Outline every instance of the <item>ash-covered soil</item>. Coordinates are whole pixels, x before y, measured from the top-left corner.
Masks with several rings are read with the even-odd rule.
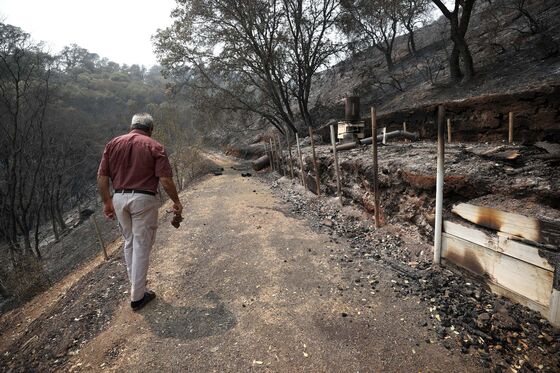
[[[404,371],[448,371],[451,365],[458,371],[476,371],[485,368],[495,371],[559,371],[560,334],[535,313],[494,296],[469,279],[430,266],[430,246],[419,233],[396,221],[376,231],[368,214],[346,202],[342,208],[334,198],[314,196],[292,181],[269,174],[250,178],[246,169],[222,159],[223,169],[181,195],[185,202],[185,222],[178,231],[170,225],[168,216],[163,216],[152,258],[148,284],[159,296],[138,314],[129,311],[126,275],[117,240],[110,248],[112,260],[105,263],[100,256],[21,308],[1,316],[0,365],[7,371],[202,371]]]
[[[486,143],[446,143],[444,190],[444,208],[447,218],[453,218],[450,210],[454,203],[472,201],[483,205],[486,200],[488,206],[514,212],[525,206],[524,213],[534,217],[560,220],[560,157],[534,145],[505,145]],[[422,141],[418,142],[390,142],[378,148],[379,170],[379,181],[382,221],[389,223],[398,223],[408,228],[421,242],[430,242],[433,234],[435,199],[437,145],[433,142]],[[373,167],[371,146],[363,146],[351,150],[338,152],[343,196],[370,213],[374,211],[373,188]],[[328,195],[336,195],[336,180],[334,160],[330,145],[316,146],[316,151],[322,191]],[[302,148],[305,174],[314,175],[311,148],[307,146]],[[299,161],[294,161],[295,173],[300,176]],[[313,183],[314,176],[307,179]],[[284,152],[285,159],[288,154]]]
[[[317,231],[327,232],[335,241],[347,241],[351,250],[334,254],[332,260],[340,263],[348,274],[347,283],[338,288],[343,292],[357,286],[376,290],[377,282],[364,276],[372,269],[380,265],[388,268],[397,275],[392,281],[393,296],[403,299],[418,297],[428,316],[418,320],[418,324],[434,333],[434,339],[427,339],[424,343],[440,343],[450,351],[457,350],[476,357],[482,366],[493,371],[545,371],[554,372],[560,370],[560,330],[554,328],[537,313],[503,298],[494,295],[473,279],[456,273],[444,268],[432,268],[431,263],[432,248],[419,230],[411,229],[410,222],[387,218],[386,225],[377,230],[373,226],[373,219],[361,207],[344,197],[344,207],[340,206],[336,198],[326,197],[319,198],[304,190],[297,179],[279,178],[278,174],[262,174],[262,178],[272,185],[276,194],[292,205],[292,212],[306,217]],[[394,156],[391,161],[398,162],[398,156]]]

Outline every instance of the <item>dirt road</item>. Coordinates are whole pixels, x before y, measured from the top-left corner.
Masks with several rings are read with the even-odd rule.
[[[103,370],[118,371],[237,372],[242,371],[319,372],[425,371],[468,371],[480,369],[472,357],[452,348],[446,349],[421,321],[426,319],[427,307],[413,297],[396,298],[390,286],[393,273],[379,265],[362,274],[369,281],[354,282],[333,257],[350,249],[343,243],[336,243],[327,235],[312,230],[307,221],[290,215],[288,206],[274,197],[269,187],[255,178],[241,177],[241,171],[232,169],[231,161],[219,159],[225,173],[220,176],[209,176],[181,196],[186,207],[184,224],[176,231],[169,223],[169,217],[163,217],[153,254],[148,284],[159,297],[139,313],[131,312],[128,302],[121,258],[96,268],[93,272],[106,268],[115,268],[97,280],[97,287],[117,294],[93,306],[102,308],[110,301],[116,306],[88,338],[74,344],[55,359],[51,351],[36,356],[51,361],[32,366],[44,370],[95,371]],[[24,370],[26,360],[10,360],[10,356],[22,354],[37,342],[29,331],[49,329],[48,312],[21,331],[18,338],[12,337],[12,345],[0,345],[4,360],[15,371]],[[66,294],[66,298],[75,299],[66,306],[58,305],[61,313],[88,300],[87,296]],[[68,292],[83,293],[83,289],[76,284]],[[112,277],[112,285],[103,281]]]

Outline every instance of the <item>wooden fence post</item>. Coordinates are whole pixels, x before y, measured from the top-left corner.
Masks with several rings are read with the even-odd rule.
[[[275,171],[275,167],[276,165],[274,159],[274,154],[273,147],[272,138],[269,139],[270,151],[270,156],[271,168],[273,172]]]
[[[436,195],[436,203],[434,237],[434,264],[440,264],[441,260],[442,222],[443,196],[444,172],[445,135],[444,124],[445,109],[443,105],[438,105],[437,127],[438,125],[437,159]]]
[[[274,145],[274,154],[276,154],[276,158],[275,156],[274,161],[276,164],[276,172],[277,170],[279,174],[280,173],[282,169],[282,164],[280,161],[280,154],[278,154],[278,139],[277,141],[274,137],[272,140],[272,145]]]
[[[508,127],[508,142],[509,144],[513,144],[513,112],[509,112],[508,119],[509,124]]]
[[[303,159],[300,147],[299,137],[296,131],[296,140],[297,146],[298,156],[300,160],[300,167],[301,171],[302,185],[306,188],[307,188],[306,181],[306,179],[304,175],[304,166]]]
[[[341,186],[340,174],[336,144],[334,125],[330,124],[330,132],[331,142],[333,150],[334,160],[335,166],[335,170],[337,181],[337,195],[339,199],[339,201],[342,205]]]
[[[272,144],[274,156],[274,161],[276,169],[277,172],[280,173],[280,167],[277,150],[276,144],[276,140],[273,136],[272,138]]]
[[[386,136],[387,130],[386,132],[386,127],[383,127],[383,134],[382,141],[383,145],[386,145]]]
[[[282,171],[283,176],[286,176],[286,163],[284,162],[282,145],[281,144],[281,139],[279,134],[277,134],[277,141],[278,149],[279,161]]]
[[[406,132],[407,132],[407,123],[405,122],[403,122],[403,131]]]
[[[107,260],[109,259],[104,242],[101,235],[100,230],[99,228],[94,214],[92,214],[92,220],[97,236],[98,240],[103,251],[105,260]]]
[[[378,183],[378,163],[377,140],[377,126],[376,109],[373,107],[371,107],[371,115],[372,137],[372,146],[373,168],[373,179],[374,201],[374,209],[375,227],[378,228],[380,227],[380,211]]]
[[[272,168],[272,162],[271,157],[269,152],[268,147],[266,142],[264,142],[264,151],[266,156],[268,156],[269,160],[269,167]]]
[[[448,143],[451,143],[452,141],[452,128],[451,121],[448,117],[447,122],[447,133]]]
[[[293,162],[291,150],[290,135],[289,131],[287,131],[286,135],[288,151],[289,155],[289,159],[290,173],[292,180],[294,177]]]
[[[309,131],[311,146],[312,146],[313,162],[316,180],[316,192],[319,197],[321,193],[320,186],[320,178],[318,169],[316,156],[315,147],[313,136],[313,129],[310,127],[308,127]]]

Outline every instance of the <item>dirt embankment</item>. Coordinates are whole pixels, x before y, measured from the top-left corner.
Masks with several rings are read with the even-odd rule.
[[[448,144],[445,157],[444,207],[447,212],[453,204],[485,196],[495,200],[521,200],[526,205],[530,203],[539,214],[544,211],[550,219],[560,217],[560,177],[559,158],[553,158],[543,149],[533,146],[485,144]],[[379,181],[381,197],[382,218],[387,222],[407,224],[429,242],[432,238],[433,214],[435,203],[436,157],[436,144],[428,142],[412,143],[390,143],[379,148]],[[339,158],[343,196],[368,212],[373,213],[373,192],[372,188],[373,170],[370,145],[348,151],[339,152]],[[322,188],[327,194],[336,195],[336,180],[334,159],[329,146],[320,146],[316,149]],[[302,149],[306,173],[313,173],[311,149],[307,147]],[[296,174],[300,173],[299,162],[294,162]],[[312,177],[306,177],[310,184],[314,185]]]

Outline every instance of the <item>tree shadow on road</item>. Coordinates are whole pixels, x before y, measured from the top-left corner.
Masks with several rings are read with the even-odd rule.
[[[189,340],[201,338],[225,333],[236,325],[237,321],[233,313],[226,309],[219,296],[212,291],[204,295],[206,299],[215,305],[208,307],[183,307],[170,304],[158,299],[155,307],[149,312],[145,314],[145,320],[155,334],[163,338],[175,338]]]

